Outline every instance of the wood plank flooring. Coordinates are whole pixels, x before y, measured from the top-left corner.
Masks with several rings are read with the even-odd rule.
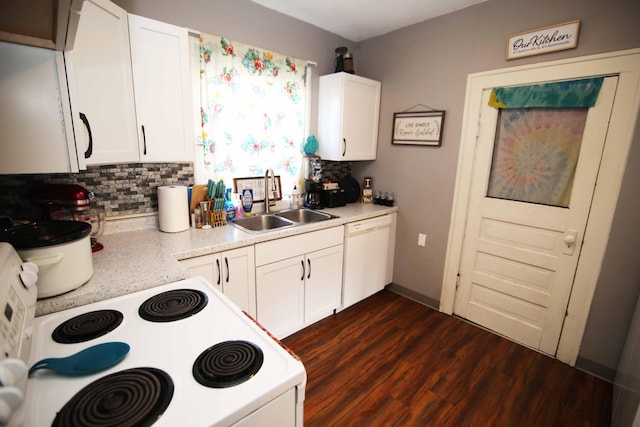
[[[356,426],[610,426],[612,389],[611,384],[456,318],[438,312],[389,291],[385,290],[343,311],[282,340],[304,363],[308,375],[304,418],[306,427]]]

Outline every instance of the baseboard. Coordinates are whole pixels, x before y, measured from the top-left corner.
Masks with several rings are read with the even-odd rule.
[[[428,297],[412,290],[408,289],[396,284],[392,283],[385,287],[385,289],[400,295],[424,305],[429,307],[439,312],[439,301]]]
[[[590,374],[611,383],[615,381],[616,374],[616,370],[611,368],[606,367],[596,362],[578,356],[576,361],[575,368]]]

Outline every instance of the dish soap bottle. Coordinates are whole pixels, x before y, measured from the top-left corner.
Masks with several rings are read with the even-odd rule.
[[[251,189],[243,189],[242,194],[242,205],[244,210],[246,214],[246,216],[250,216],[253,203],[253,190]]]
[[[235,218],[241,218],[245,217],[245,212],[242,203],[241,195],[239,194],[235,194],[236,202]]]
[[[231,199],[231,188],[227,188],[226,190],[225,199],[225,205],[226,217],[227,221],[231,221],[235,218],[236,212],[235,207]]]

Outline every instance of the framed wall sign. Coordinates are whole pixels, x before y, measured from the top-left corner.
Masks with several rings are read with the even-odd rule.
[[[579,20],[575,20],[524,32],[508,36],[506,49],[507,53],[506,58],[507,60],[536,55],[574,48],[577,47],[580,22]]]
[[[394,113],[392,144],[401,145],[413,145],[440,146],[442,139],[442,131],[444,123],[445,111],[423,111],[421,112],[410,112]]]
[[[251,189],[253,193],[253,202],[255,203],[264,201],[265,179],[264,177],[248,177],[244,178],[234,178],[234,192],[238,193],[242,193],[242,190],[247,189]],[[276,194],[270,196],[270,200],[281,200],[282,196],[280,176],[276,174],[275,178]],[[271,188],[271,181],[270,186]]]

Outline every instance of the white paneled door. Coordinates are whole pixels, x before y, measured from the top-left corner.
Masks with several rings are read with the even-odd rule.
[[[617,86],[618,77],[606,77],[596,104],[587,110],[573,181],[566,205],[534,203],[509,197],[490,197],[491,191],[489,185],[493,162],[497,161],[494,149],[499,112],[488,104],[491,89],[484,89],[480,111],[480,121],[466,223],[460,260],[458,288],[455,294],[454,313],[471,321],[540,351],[552,355],[556,354],[581,250]]]

